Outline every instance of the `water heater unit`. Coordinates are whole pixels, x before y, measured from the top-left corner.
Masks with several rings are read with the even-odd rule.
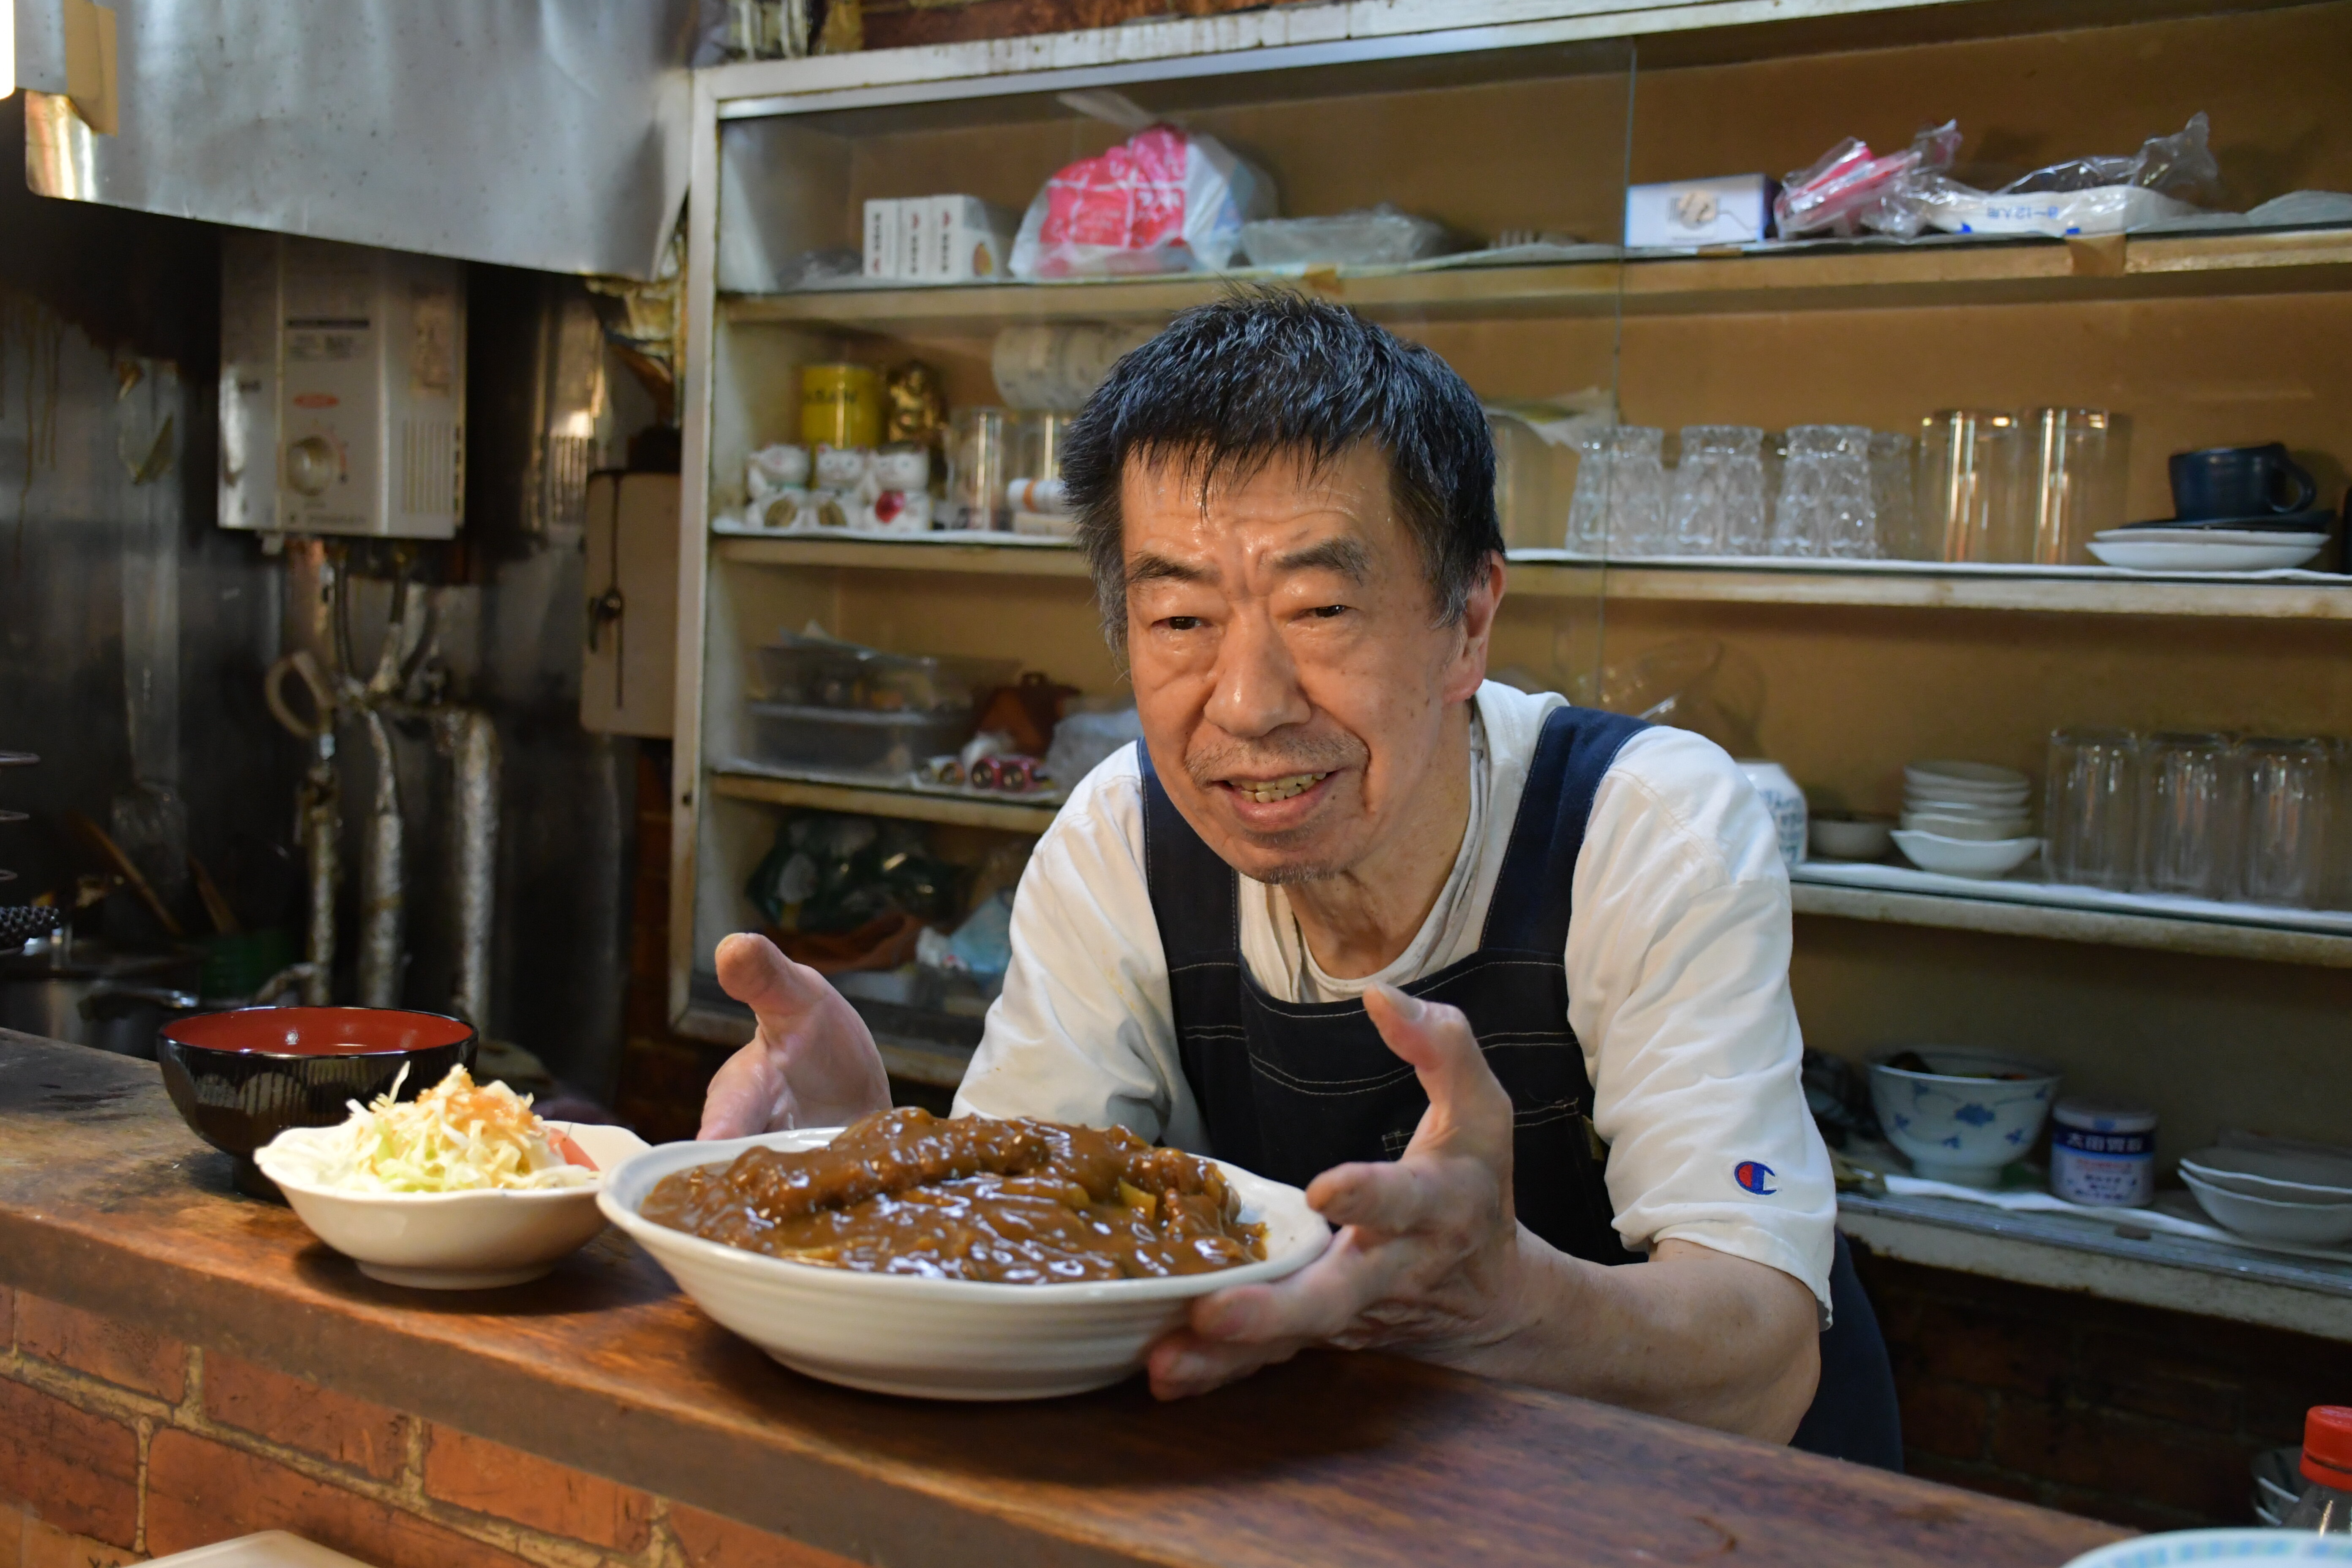
[[[220,518],[222,527],[288,533],[450,539],[462,521],[465,384],[465,296],[462,262],[298,237],[231,230],[223,236]]]

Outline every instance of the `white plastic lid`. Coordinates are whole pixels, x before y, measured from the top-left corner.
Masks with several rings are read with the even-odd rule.
[[[2158,1119],[2154,1110],[2126,1103],[2080,1098],[2059,1100],[2053,1110],[2053,1119],[2077,1130],[2099,1132],[2136,1132],[2154,1131]]]

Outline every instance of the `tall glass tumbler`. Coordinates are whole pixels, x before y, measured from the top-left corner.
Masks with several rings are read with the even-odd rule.
[[[2126,416],[2097,409],[2042,408],[2029,411],[2024,420],[2032,446],[2021,499],[2031,513],[2032,563],[2048,565],[2089,563],[2088,541],[2099,531],[2123,525],[2130,421]]]
[[[1666,549],[1665,517],[1666,483],[1663,461],[1664,432],[1662,428],[1618,425],[1577,439],[1580,460],[1570,507],[1566,545],[1570,550],[1622,556],[1659,553]]]
[[[2051,734],[2045,774],[2044,861],[2053,881],[2118,890],[2128,889],[2136,879],[2140,795],[2140,741],[2134,732],[2117,730],[2061,730]]]
[[[1010,478],[1014,430],[1008,411],[1001,407],[966,406],[952,411],[948,433],[947,527],[954,530],[1003,531],[1011,529],[1011,510],[1005,498]]]
[[[1680,432],[1681,458],[1674,472],[1667,522],[1668,543],[1676,553],[1705,555],[1748,555],[1763,553],[1766,536],[1765,479],[1762,458],[1763,431],[1754,427],[1686,425]]]
[[[1916,535],[1916,468],[1915,441],[1906,433],[1877,431],[1870,437],[1869,458],[1880,556],[1889,559],[1920,559],[1926,553]]]
[[[1917,520],[1937,559],[1957,563],[2022,563],[2030,559],[2032,539],[2030,518],[2020,503],[2023,443],[2021,419],[2012,413],[1979,409],[1940,410],[1923,420]]]
[[[2245,804],[2236,896],[2244,901],[2302,908],[2317,907],[2328,892],[2328,853],[2335,781],[2330,745],[2320,740],[2261,737],[2245,740],[2241,748]]]
[[[2212,900],[2227,899],[2235,891],[2242,792],[2236,749],[2228,736],[2211,733],[2162,732],[2148,736],[2144,745],[2139,817],[2141,847],[2137,890]]]
[[[1524,418],[1489,410],[1487,421],[1496,453],[1496,507],[1507,547],[1560,548],[1559,514],[1555,509],[1552,481],[1553,448]]]
[[[1877,542],[1869,460],[1871,431],[1864,426],[1816,425],[1793,426],[1788,431],[1788,451],[1773,525],[1772,553],[1803,558],[1868,559],[1876,556]]]

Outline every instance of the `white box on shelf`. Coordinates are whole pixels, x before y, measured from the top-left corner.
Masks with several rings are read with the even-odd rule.
[[[863,275],[869,279],[891,279],[902,277],[900,210],[907,204],[896,199],[867,199],[864,205]]]
[[[898,202],[898,261],[893,276],[904,281],[929,281],[933,279],[931,248],[925,241],[930,225],[932,200],[927,197],[905,198]]]
[[[1753,243],[1765,238],[1770,208],[1771,180],[1758,174],[1660,183],[1630,187],[1626,194],[1624,242],[1629,248]]]
[[[928,198],[925,245],[928,256],[924,276],[933,281],[976,281],[1007,277],[1012,243],[1020,223],[1019,214],[971,195],[949,195]]]

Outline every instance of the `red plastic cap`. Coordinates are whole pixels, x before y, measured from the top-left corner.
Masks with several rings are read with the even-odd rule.
[[[2300,1468],[2305,1479],[2352,1492],[2352,1406],[2316,1406],[2309,1408]]]

